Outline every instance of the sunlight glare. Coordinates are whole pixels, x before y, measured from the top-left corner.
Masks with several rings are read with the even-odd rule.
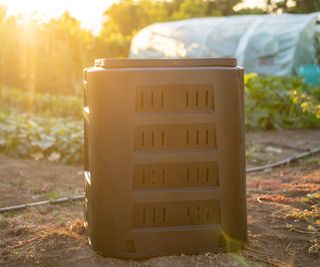
[[[105,10],[113,3],[117,2],[117,0],[93,0],[89,1],[85,0],[29,0],[28,1],[22,0],[0,0],[0,4],[6,7],[10,15],[20,15],[26,20],[33,18],[38,19],[42,21],[47,21],[53,18],[56,18],[60,16],[66,11],[70,12],[70,14],[81,22],[82,27],[89,29],[95,32],[101,27],[102,19],[102,15]]]

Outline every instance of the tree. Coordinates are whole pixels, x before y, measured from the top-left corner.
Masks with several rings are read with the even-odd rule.
[[[168,19],[168,14],[165,3],[163,2],[147,0],[133,1],[135,0],[123,0],[119,2],[114,4],[109,8],[104,13],[106,20],[103,26],[102,34],[106,34],[119,33],[125,36],[131,35],[142,28],[151,23],[156,22],[163,21]]]
[[[83,67],[92,63],[92,59],[89,54],[89,48],[93,38],[91,34],[80,27],[80,23],[67,12],[60,17],[61,18],[51,20],[49,22],[38,27],[37,38],[33,42],[35,50],[35,54],[33,60],[30,65],[35,64],[35,78],[34,83],[37,90],[61,93],[68,92],[73,94],[79,92],[82,88],[81,80]]]
[[[235,14],[235,12],[233,8],[238,4],[242,2],[242,0],[211,0],[209,1],[208,2],[208,11],[211,15],[213,12],[213,11],[218,12],[220,12],[222,16],[226,16],[230,15]]]
[[[0,83],[8,86],[17,87],[23,84],[23,78],[21,74],[21,63],[22,59],[21,48],[21,37],[19,33],[19,26],[17,22],[17,18],[13,16],[8,16],[6,7],[0,6],[0,39],[1,37],[0,46]]]
[[[130,41],[137,32],[144,27],[152,23],[168,20],[169,18],[166,2],[160,1],[142,0],[138,1],[130,0],[123,0],[114,4],[104,12],[105,20],[102,30],[99,36],[95,41],[95,50],[100,57],[127,57],[130,46]]]
[[[208,13],[209,1],[197,0],[185,0],[181,4],[180,3],[179,10],[172,15],[173,19],[183,19],[196,17],[200,17],[204,16]],[[221,13],[217,13],[218,16]]]
[[[290,13],[308,13],[320,11],[320,0],[267,0],[266,3],[268,12],[275,12],[280,11]]]

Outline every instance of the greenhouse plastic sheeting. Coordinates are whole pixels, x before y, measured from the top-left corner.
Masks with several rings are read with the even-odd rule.
[[[284,75],[292,75],[297,73],[299,66],[307,64],[316,64],[320,62],[319,55],[320,47],[317,41],[319,33],[317,21],[320,16],[320,12],[310,14],[254,15],[199,18],[178,21],[153,24],[141,30],[132,41],[130,54],[130,58],[196,58],[219,57],[237,57],[239,65],[243,65],[247,72],[255,72],[263,74]]]

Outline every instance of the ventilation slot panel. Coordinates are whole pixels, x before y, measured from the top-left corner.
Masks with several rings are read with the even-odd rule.
[[[176,202],[154,203],[135,203],[133,209],[133,216],[132,220],[133,228],[152,227],[165,227],[184,226],[199,225],[220,224],[220,206],[218,200],[202,200],[200,201],[188,201]]]
[[[154,189],[177,188],[202,187],[218,187],[218,168],[216,162],[193,162],[189,163],[178,163],[156,164],[139,164],[135,166],[134,171],[134,183],[133,181],[134,190],[145,189]]]
[[[193,85],[159,85],[141,86],[136,89],[136,111],[139,112],[212,112],[214,109],[214,91],[212,85],[204,84],[195,84]]]
[[[154,150],[167,150],[186,149],[184,150],[193,149],[212,149],[216,148],[216,133],[215,124],[211,123],[207,124],[181,124],[153,125],[140,125],[136,126],[135,133],[135,151]]]

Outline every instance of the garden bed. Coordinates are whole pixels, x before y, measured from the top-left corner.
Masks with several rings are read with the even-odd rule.
[[[245,249],[238,254],[220,254],[206,253],[191,256],[181,255],[155,258],[140,262],[101,257],[93,252],[88,244],[83,224],[83,203],[79,201],[56,205],[46,205],[0,215],[0,264],[6,266],[118,266],[274,266],[320,266],[320,193],[320,157],[317,155],[281,168],[247,175],[248,195],[248,226],[249,242]],[[68,166],[43,160],[14,159],[0,154],[0,207],[47,199],[53,199],[82,192],[82,166]],[[320,145],[320,130],[309,130],[307,131],[273,131],[247,134],[247,142],[251,150],[248,156],[249,165],[252,166],[280,159]]]

